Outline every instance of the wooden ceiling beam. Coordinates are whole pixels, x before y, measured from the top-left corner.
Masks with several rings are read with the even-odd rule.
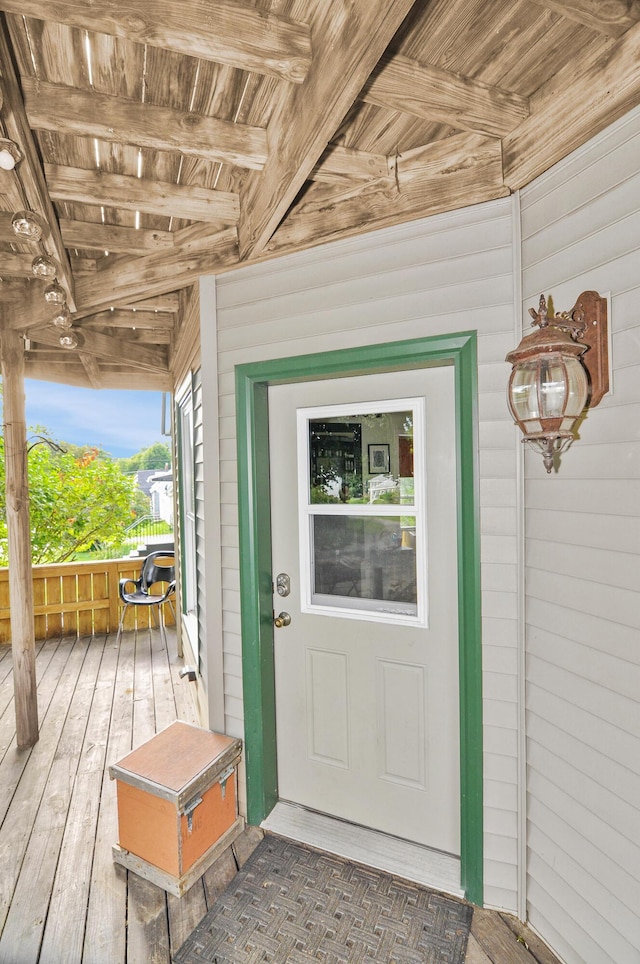
[[[393,162],[387,156],[383,155],[330,145],[325,151],[316,165],[311,172],[310,180],[332,181],[337,177],[347,177],[367,179],[392,176],[393,170]]]
[[[420,63],[403,56],[395,55],[392,60],[384,57],[359,96],[365,102],[447,125],[459,129],[500,137],[517,127],[529,114],[528,99],[494,86],[490,86],[441,68]]]
[[[79,325],[72,329],[79,339],[78,352],[111,360],[116,360],[120,363],[128,363],[142,369],[154,372],[165,372],[169,370],[166,348],[142,345],[136,342],[129,342],[120,334],[116,336],[86,329]],[[60,348],[60,330],[50,326],[43,328],[32,328],[27,333],[30,341],[52,347]],[[72,354],[74,350],[62,349],[68,354]]]
[[[125,310],[120,307],[112,310],[104,311],[83,318],[83,327],[97,327],[112,328],[161,330],[171,333],[175,327],[175,317],[168,313],[163,313],[146,310]]]
[[[239,242],[242,261],[261,254],[279,224],[283,219],[373,69],[412,6],[415,0],[378,0],[374,5],[368,0],[351,0],[348,4],[342,2],[319,6],[311,26],[314,39],[314,58],[304,83],[291,88],[276,107],[269,122],[269,156],[261,176],[248,174],[241,196],[241,219],[239,223]],[[340,83],[336,83],[336,63],[340,64]]]
[[[63,241],[68,248],[130,254],[143,256],[154,251],[174,248],[174,235],[167,231],[138,229],[86,221],[61,219],[60,225]]]
[[[0,214],[0,242],[5,243],[13,243],[17,241],[12,225],[12,211],[2,211]]]
[[[0,276],[0,305],[6,306],[9,309],[11,305],[22,305],[27,295],[31,288],[31,282],[17,280],[7,281]],[[0,327],[7,327],[6,320],[0,315]],[[11,315],[12,311],[7,312]],[[7,326],[13,327],[11,324]]]
[[[604,55],[599,51],[589,59],[585,56],[577,67],[571,60],[531,97],[531,116],[503,140],[504,179],[512,190],[523,187],[628,111],[640,103],[640,22],[632,28]]]
[[[311,43],[309,25],[236,0],[216,0],[214,11],[207,0],[183,0],[178,4],[167,3],[162,0],[127,0],[125,17],[121,0],[101,0],[100,4],[79,3],[73,0],[0,0],[0,9],[23,16],[44,20],[50,20],[152,46],[164,48],[186,55],[265,75],[270,75],[300,84],[307,74],[311,61]]]
[[[492,158],[498,162],[501,157],[501,140],[465,131],[397,155],[397,176],[402,181],[407,178],[417,177],[423,180],[433,177],[446,176],[467,168],[476,166],[479,162]]]
[[[29,280],[12,285],[10,290],[19,293],[19,297],[7,304],[3,312],[2,327],[11,328],[24,331],[36,325],[45,325],[49,323],[55,307],[45,301],[43,295],[44,284],[42,280],[33,278]],[[6,286],[2,285],[0,291]]]
[[[171,183],[95,170],[90,170],[45,164],[44,169],[50,195],[54,200],[91,205],[101,205],[169,217],[173,216],[188,220],[221,222],[226,225],[237,224],[239,217],[239,199],[237,194],[206,189],[198,186]]]
[[[616,38],[620,37],[640,20],[640,0],[587,0],[534,0],[541,6],[571,20],[609,36]]]
[[[4,278],[17,277],[23,277],[28,278],[33,277],[32,267],[33,255],[18,254],[6,252],[0,252],[0,275]]]
[[[180,301],[178,292],[171,291],[147,298],[143,295],[139,300],[128,303],[121,303],[119,308],[130,310],[151,311],[159,313],[168,313],[177,314],[180,308]]]
[[[162,345],[173,346],[174,342],[174,335],[172,331],[159,329],[136,329],[128,330],[127,336],[128,340],[142,344]]]
[[[374,182],[361,188],[332,195],[325,185],[319,185],[302,197],[268,245],[265,254],[279,256],[330,241],[360,234],[365,223],[368,231],[374,230],[509,195],[502,177],[500,140],[467,134],[459,137],[452,154],[444,149],[441,141],[422,150],[421,163],[417,164],[417,157],[399,158],[397,187],[391,192],[384,181],[376,191]]]
[[[78,352],[42,352],[38,350],[25,352],[25,376],[31,378],[68,385],[90,388],[94,387],[90,381],[85,367],[77,356]],[[123,366],[119,368],[103,365],[100,369],[100,389],[120,389],[129,390],[133,387],[138,390],[161,391],[172,391],[173,385],[171,373],[154,373]]]
[[[194,284],[200,274],[214,273],[223,266],[236,263],[238,259],[236,230],[229,228],[215,236],[190,246],[186,245],[169,252],[159,252],[137,259],[122,257],[115,258],[110,265],[92,276],[78,280],[77,290],[79,306],[78,313],[79,318],[110,307],[135,302],[137,297],[147,299],[152,296],[174,291]]]
[[[128,328],[126,331],[126,339],[129,344],[134,343],[157,345],[173,345],[173,333],[165,329],[146,329]],[[106,334],[112,334],[114,330],[110,327],[96,328],[92,324],[91,329],[99,331]],[[83,328],[87,327],[86,326],[83,319]]]
[[[0,16],[0,95],[2,99],[2,119],[7,136],[18,145],[24,156],[16,168],[16,175],[20,181],[24,195],[25,206],[42,218],[47,227],[41,242],[42,248],[58,265],[57,279],[66,291],[68,304],[71,310],[75,310],[75,296],[73,278],[68,256],[61,236],[56,216],[47,189],[38,153],[24,106],[20,82],[14,68],[10,42],[7,33],[4,16]]]
[[[110,95],[24,77],[22,83],[26,113],[31,128],[88,138],[93,137],[109,142],[146,148],[231,164],[236,167],[262,170],[267,158],[267,137],[265,129],[238,124],[191,112],[136,102]]]
[[[102,388],[102,383],[99,366],[95,358],[91,355],[84,352],[78,352],[79,357],[85,371],[90,384],[92,388],[97,389]]]

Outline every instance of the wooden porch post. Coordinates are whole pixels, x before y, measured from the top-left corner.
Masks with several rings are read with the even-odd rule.
[[[24,342],[20,332],[6,329],[0,332],[0,355],[3,384],[6,506],[9,556],[9,588],[17,741],[19,749],[31,746],[38,741],[38,716],[35,665],[35,643],[30,528],[24,383]]]

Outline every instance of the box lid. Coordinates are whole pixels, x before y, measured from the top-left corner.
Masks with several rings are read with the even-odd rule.
[[[228,767],[236,765],[240,756],[242,743],[240,739],[213,732],[178,720],[109,768],[111,778],[131,784],[163,798],[175,802],[179,809],[205,788],[213,784]]]

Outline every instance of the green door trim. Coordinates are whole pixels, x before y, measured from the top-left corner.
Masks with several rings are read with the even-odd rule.
[[[250,824],[259,825],[278,800],[276,751],[269,471],[268,408],[268,385],[451,364],[455,371],[457,470],[457,519],[460,700],[461,884],[468,901],[483,904],[483,818],[482,685],[478,465],[477,362],[476,332],[452,334],[236,365],[236,397],[239,518],[240,581],[247,792],[247,817]]]

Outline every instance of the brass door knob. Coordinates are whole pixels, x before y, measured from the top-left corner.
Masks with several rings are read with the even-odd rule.
[[[289,613],[285,612],[281,612],[276,616],[274,618],[274,626],[277,628],[281,628],[289,626],[291,622],[291,617]]]

